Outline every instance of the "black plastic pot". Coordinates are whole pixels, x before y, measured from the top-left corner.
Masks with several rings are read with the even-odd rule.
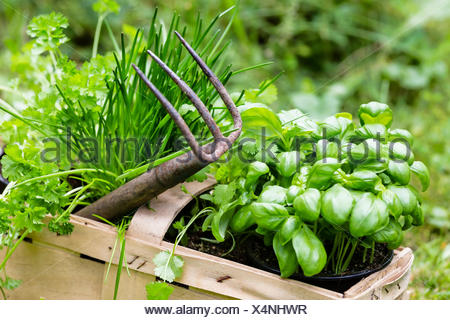
[[[366,270],[340,276],[339,275],[325,276],[315,276],[309,277],[305,276],[301,273],[297,273],[291,276],[290,278],[327,289],[334,291],[343,293],[364,278],[386,267],[393,259],[393,251],[391,250],[387,256],[386,259],[378,268]],[[257,256],[255,248],[255,241],[262,241],[260,238],[253,237],[246,240],[246,248],[249,260],[252,265],[266,271],[280,275],[281,274],[279,268],[269,265],[264,261],[263,261]]]

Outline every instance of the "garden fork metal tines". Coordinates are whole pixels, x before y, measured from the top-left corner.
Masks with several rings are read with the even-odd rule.
[[[137,66],[133,64],[133,67],[139,76],[160,102],[178,127],[185,138],[191,149],[188,153],[168,161],[150,170],[120,187],[88,206],[80,210],[77,215],[96,219],[92,215],[97,215],[111,220],[122,216],[139,207],[166,190],[183,181],[209,164],[217,160],[227,151],[240,135],[242,128],[242,121],[238,110],[223,84],[194,50],[183,38],[179,33],[175,32],[180,41],[197,63],[219,94],[233,118],[235,130],[227,137],[224,136],[211,114],[199,97],[185,82],[150,50],[147,51],[154,61],[167,73],[193,104],[206,124],[213,137],[214,141],[204,146],[200,145],[181,116],[167,99],[153,84]]]

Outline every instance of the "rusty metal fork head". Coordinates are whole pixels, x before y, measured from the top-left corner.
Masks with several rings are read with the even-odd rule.
[[[199,56],[183,38],[176,32],[177,36],[216,89],[233,118],[235,130],[227,137],[224,136],[209,111],[201,100],[191,88],[174,72],[152,52],[148,50],[148,53],[174,81],[187,96],[196,108],[205,122],[215,141],[204,146],[199,144],[184,120],[174,107],[134,63],[133,67],[144,82],[157,98],[181,131],[192,150],[187,153],[186,157],[182,156],[172,159],[156,167],[152,167],[150,170],[130,181],[86,207],[75,213],[80,216],[99,220],[96,215],[110,220],[117,219],[144,204],[159,194],[183,181],[203,168],[208,164],[217,160],[227,151],[240,135],[242,128],[242,121],[238,110],[222,83]]]
[[[132,65],[140,77],[157,98],[169,114],[186,139],[194,154],[201,160],[209,163],[217,160],[227,151],[240,135],[242,128],[242,121],[239,112],[230,96],[223,85],[218,78],[194,50],[176,30],[175,33],[181,42],[208,78],[218,92],[230,113],[233,119],[235,131],[225,138],[220,129],[207,108],[194,91],[156,55],[151,50],[146,51],[158,65],[164,70],[191,101],[205,122],[215,141],[205,147],[201,147],[184,120],[174,107],[136,65]]]

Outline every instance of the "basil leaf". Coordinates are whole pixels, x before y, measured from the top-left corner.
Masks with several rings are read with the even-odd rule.
[[[270,171],[269,167],[265,163],[257,161],[256,161],[254,162],[253,162],[249,165],[247,174],[246,179],[246,185],[247,187],[252,185],[257,181],[259,177],[266,174]]]
[[[403,210],[402,204],[396,194],[392,190],[388,189],[385,189],[381,194],[381,198],[386,204],[390,214],[397,220],[400,216]]]
[[[414,161],[410,168],[413,173],[418,177],[421,183],[423,192],[427,190],[430,184],[430,175],[428,169],[424,163],[420,161]]]
[[[267,108],[259,107],[254,107],[249,109],[248,109],[241,113],[244,131],[252,133],[258,136],[263,135],[267,137],[276,137],[283,138],[282,130],[282,126],[280,121],[278,117],[274,112]]]
[[[389,146],[389,155],[390,159],[397,160],[402,160],[408,162],[409,165],[412,165],[414,161],[414,155],[409,145],[406,144],[402,142],[396,142],[394,143],[390,143]]]
[[[244,206],[235,213],[232,218],[230,224],[231,229],[235,232],[239,233],[245,231],[255,223],[252,213],[249,206]]]
[[[292,180],[292,184],[298,186],[302,189],[306,189],[307,182],[309,178],[311,171],[311,167],[309,166],[303,166],[300,168],[300,172],[299,172],[295,174]]]
[[[228,228],[229,223],[232,217],[234,212],[234,208],[226,211],[220,211],[215,214],[212,220],[211,226],[212,232],[214,236],[217,241],[222,242],[225,240],[226,232]]]
[[[424,216],[422,208],[418,203],[415,209],[411,214],[412,219],[413,217],[412,224],[412,225],[416,226],[420,226],[424,224]]]
[[[393,119],[393,115],[392,111],[387,104],[372,101],[366,104],[362,104],[359,109],[358,114],[360,121],[361,125],[367,124],[371,124],[375,123],[377,124],[381,124],[389,128]]]
[[[407,229],[411,228],[413,220],[413,217],[409,215],[407,215],[403,217],[404,219],[403,225],[402,226],[402,230],[409,230]]]
[[[309,188],[302,194],[297,197],[294,201],[293,206],[297,215],[304,221],[313,222],[317,220],[320,214],[321,202],[321,195],[319,190],[313,188]]]
[[[397,182],[402,185],[406,185],[409,183],[410,179],[410,169],[409,164],[403,161],[397,161],[391,160],[388,165],[388,169],[387,171],[390,176]]]
[[[403,215],[407,215],[411,214],[415,210],[417,203],[417,198],[416,196],[408,187],[404,186],[399,186],[391,185],[387,187],[389,188],[388,189],[394,192],[397,196],[400,201],[401,204],[403,209],[402,213]]]
[[[319,132],[313,132],[313,136],[316,138],[321,138],[328,139],[339,135],[341,138],[345,136],[348,131],[353,130],[354,126],[352,120],[345,117],[330,116],[320,123],[319,128]]]
[[[255,202],[250,205],[250,207],[256,222],[259,226],[268,230],[273,230],[273,231],[277,230],[280,225],[284,222],[289,215],[287,209],[283,206],[278,204],[270,203],[259,203]]]
[[[300,223],[300,219],[296,216],[289,216],[283,224],[280,230],[280,238],[282,242],[283,246],[284,245],[289,241],[291,240],[295,232],[299,229]]]
[[[291,242],[290,241],[284,245],[282,243],[280,232],[277,232],[273,239],[273,248],[278,261],[279,266],[281,273],[281,277],[286,278],[290,276],[295,273],[298,269],[298,264],[297,264],[295,252]]]
[[[392,129],[394,130],[389,130],[389,141],[396,140],[400,140],[402,139],[408,142],[408,143],[412,148],[414,141],[412,134],[407,130],[403,129]]]
[[[287,189],[286,200],[287,204],[292,205],[295,199],[295,198],[303,192],[303,189],[296,185],[292,185]]]
[[[339,184],[335,184],[334,186],[329,189],[323,194],[321,204],[321,210],[323,218],[328,222],[334,225],[341,225],[348,221],[354,202],[353,198],[349,191]]]
[[[352,211],[349,224],[350,233],[357,238],[373,234],[386,226],[389,221],[389,217],[386,204],[371,193],[357,201]]]
[[[323,245],[320,239],[304,224],[294,235],[292,239],[292,243],[298,263],[300,266],[305,276],[312,276],[319,273],[325,266],[327,259],[327,254]]]
[[[366,139],[358,144],[350,143],[346,146],[347,148],[347,157],[349,161],[355,164],[363,164],[369,161],[375,160],[379,162],[381,159],[384,163],[388,157],[388,151],[387,146],[382,143],[376,139],[370,138],[371,139]]]
[[[403,233],[401,225],[393,218],[391,217],[387,226],[381,230],[372,235],[371,237],[375,242],[388,244],[388,249],[393,249],[397,248],[400,244],[403,238]]]
[[[341,165],[335,158],[325,158],[314,163],[311,169],[307,182],[307,188],[315,188],[321,190],[328,188],[330,186],[333,174]]]
[[[345,181],[344,186],[357,190],[370,191],[374,190],[376,185],[382,181],[377,175],[377,174],[371,171],[365,170],[359,170],[361,171],[356,171],[349,175],[347,180]]]
[[[286,203],[286,199],[287,189],[280,186],[268,186],[264,188],[264,189],[261,193],[258,199],[258,202],[269,203],[275,203],[283,205]]]
[[[350,138],[351,141],[361,141],[361,140],[373,138],[373,139],[382,140],[386,138],[387,130],[385,126],[381,124],[367,124],[353,131]]]
[[[300,167],[300,153],[296,151],[293,151],[289,152],[283,152],[278,154],[277,157],[278,162],[276,165],[277,169],[281,176],[286,177],[291,177],[298,170],[296,169]]]
[[[340,150],[338,144],[335,142],[331,142],[325,139],[322,139],[317,142],[316,147],[316,159],[319,160],[329,157],[332,158],[336,158],[338,159],[340,155]]]

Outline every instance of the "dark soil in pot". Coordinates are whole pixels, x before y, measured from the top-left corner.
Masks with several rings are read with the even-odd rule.
[[[300,272],[293,275],[290,278],[331,290],[343,293],[364,278],[384,268],[392,261],[393,255],[393,251],[387,249],[386,245],[382,244],[376,244],[373,260],[371,264],[368,253],[366,261],[363,263],[363,250],[361,246],[357,247],[353,258],[346,272],[338,275],[334,274],[331,270],[325,269],[317,275],[310,277],[306,277]],[[259,268],[273,273],[280,274],[277,259],[273,251],[272,247],[266,247],[261,239],[254,237],[249,239],[245,243],[247,250],[249,262]]]
[[[194,249],[198,251],[227,259],[254,267],[277,274],[280,274],[276,257],[271,246],[268,247],[264,245],[262,238],[254,236],[247,238],[235,239],[235,246],[231,238],[227,238],[226,242],[220,243],[211,242],[205,239],[213,240],[211,233],[191,230],[188,230],[187,237],[182,245]],[[369,262],[369,253],[366,262],[362,262],[363,249],[357,249],[347,271],[343,274],[336,276],[326,269],[316,276],[310,277],[306,277],[300,273],[295,274],[290,278],[338,292],[342,293],[364,278],[388,265],[392,259],[393,255],[392,251],[382,244],[376,244],[374,258],[372,263]],[[177,233],[173,230],[166,235],[166,240],[173,242]]]

